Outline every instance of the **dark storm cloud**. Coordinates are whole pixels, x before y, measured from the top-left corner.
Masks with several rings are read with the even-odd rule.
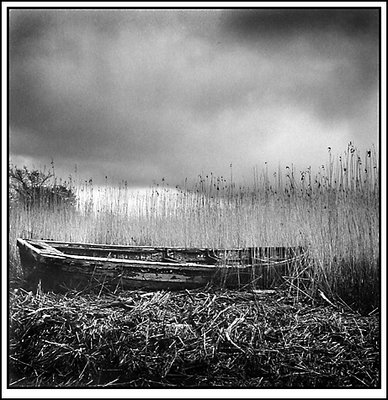
[[[316,34],[316,33],[333,31],[351,36],[370,35],[376,35],[378,31],[379,21],[379,14],[378,10],[358,9],[316,9],[256,9],[238,10],[228,14],[225,23],[225,28],[245,36],[255,37],[288,38],[293,35]]]
[[[153,163],[163,174],[163,168],[168,169],[169,160],[160,160],[175,146],[182,147],[181,133],[177,129],[184,131],[183,123],[173,110],[177,107],[174,97],[178,96],[183,104],[185,95],[173,81],[186,80],[174,66],[174,50],[170,51],[168,40],[162,39],[158,47],[159,33],[170,29],[170,25],[188,35],[199,27],[195,23],[188,26],[185,22],[187,15],[180,13],[145,11],[128,12],[110,11],[29,11],[13,11],[11,15],[10,66],[11,89],[10,93],[11,129],[16,133],[11,136],[11,148],[15,153],[30,156],[58,155],[69,160],[113,159],[124,164],[142,164]],[[144,165],[140,172],[146,174],[149,169],[154,173],[155,168],[148,168]],[[168,123],[161,113],[170,114]],[[189,80],[188,89],[195,83]],[[195,18],[199,18],[196,14],[190,13]],[[123,38],[118,36],[124,31]],[[184,21],[179,22],[181,15]]]
[[[363,146],[376,141],[377,54],[376,15],[367,11],[346,13],[321,10],[296,11],[274,10],[242,11],[234,10],[12,10],[10,21],[10,135],[11,155],[18,160],[50,161],[51,157],[65,168],[78,164],[80,169],[98,178],[107,175],[141,184],[166,176],[172,181],[196,175],[204,170],[222,174],[231,162],[245,171],[266,160],[311,164],[328,145],[339,145],[338,152],[350,140],[360,141]]]
[[[360,103],[373,92],[377,93],[379,10],[369,9],[261,9],[259,10],[242,10],[228,13],[223,23],[223,29],[228,39],[235,39],[241,45],[266,49],[267,54],[280,53],[291,65],[296,59],[300,68],[307,72],[311,59],[320,60],[321,66],[334,60],[331,81],[326,85],[319,85],[319,77],[311,82],[298,82],[288,93],[290,98],[315,107],[323,118],[338,117],[348,118],[360,109]]]

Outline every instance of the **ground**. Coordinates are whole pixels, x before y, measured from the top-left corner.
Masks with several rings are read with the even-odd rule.
[[[149,388],[162,387],[309,388],[378,388],[380,384],[380,345],[379,316],[377,312],[364,316],[336,304],[302,297],[302,293],[287,291],[233,291],[208,289],[173,292],[166,291],[150,292],[139,291],[88,293],[69,292],[65,294],[44,293],[39,289],[29,292],[21,288],[13,288],[9,294],[10,310],[10,336],[9,357],[10,387],[108,387]]]

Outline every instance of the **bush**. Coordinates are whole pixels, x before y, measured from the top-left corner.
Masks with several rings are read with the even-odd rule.
[[[54,208],[57,206],[74,206],[76,202],[76,197],[72,189],[65,183],[57,183],[54,174],[45,171],[33,170],[29,170],[25,165],[22,169],[9,164],[9,197],[10,205],[18,203],[29,208],[34,207],[43,207]]]

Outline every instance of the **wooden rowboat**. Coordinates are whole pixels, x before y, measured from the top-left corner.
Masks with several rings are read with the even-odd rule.
[[[113,245],[80,243],[46,240],[19,239],[17,241],[22,266],[26,280],[35,284],[40,281],[43,288],[52,290],[65,289],[83,289],[87,287],[103,287],[126,289],[140,288],[145,289],[181,289],[203,287],[209,284],[222,287],[235,288],[252,285],[256,288],[265,289],[272,289],[280,285],[306,257],[302,247],[263,247],[231,249],[187,248]]]

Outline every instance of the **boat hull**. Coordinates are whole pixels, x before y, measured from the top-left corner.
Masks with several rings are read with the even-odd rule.
[[[158,290],[177,290],[199,288],[208,285],[229,288],[238,288],[251,285],[264,289],[273,288],[280,285],[285,275],[290,273],[290,269],[295,267],[295,259],[270,261],[252,263],[252,252],[245,252],[240,249],[217,251],[206,249],[190,249],[117,246],[101,245],[83,245],[61,242],[37,241],[18,239],[17,243],[22,266],[26,280],[32,287],[39,282],[43,289],[57,291],[94,289],[125,290],[135,289]]]

